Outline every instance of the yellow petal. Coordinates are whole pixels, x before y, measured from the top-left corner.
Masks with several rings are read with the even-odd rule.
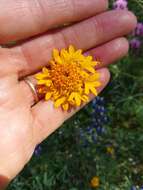
[[[48,62],[52,65],[56,64],[55,63],[55,61],[51,60]]]
[[[94,74],[95,72],[95,68],[88,63],[89,62],[84,61],[82,62],[80,62],[81,67],[84,69],[85,69],[90,72]]]
[[[43,67],[42,72],[47,75],[49,76],[49,70],[45,67]]]
[[[46,80],[46,83],[45,83],[48,88],[52,83],[52,81],[50,80]]]
[[[64,49],[62,49],[61,52],[61,57],[65,59],[66,59],[67,55],[68,57],[68,52]]]
[[[95,69],[93,67],[89,66],[85,66],[84,68],[88,71],[92,73],[95,73]]]
[[[35,75],[35,78],[38,79],[42,79],[48,75],[45,76],[44,74],[40,73],[39,73]]]
[[[87,96],[90,92],[90,91],[95,95],[97,95],[97,91],[94,86],[94,84],[90,83],[85,83],[85,94],[87,94]]]
[[[89,101],[89,97],[85,95],[84,96],[83,94],[82,99],[84,102],[88,102]]]
[[[75,101],[75,97],[77,93],[76,92],[72,92],[69,96],[68,101],[72,102],[73,104]]]
[[[46,84],[46,80],[40,80],[36,83],[39,85],[43,85]]]
[[[98,87],[102,85],[101,84],[99,81],[94,81],[96,82],[92,82],[92,83],[94,87]]]
[[[91,62],[93,58],[92,56],[88,56],[87,55],[86,60]]]
[[[90,87],[90,91],[96,96],[98,95],[97,91],[94,87]]]
[[[93,81],[98,80],[100,75],[99,73],[95,73],[95,74],[89,76],[87,80],[92,82]]]
[[[68,100],[69,101],[73,101],[73,99],[75,95],[74,94],[76,93],[72,92],[69,97]]]
[[[59,51],[56,49],[54,49],[53,52],[53,57],[55,61],[56,62],[61,64],[62,62],[62,60],[59,54]]]
[[[89,91],[89,86],[86,82],[85,84],[85,94],[87,94],[88,96],[90,89]]]
[[[79,94],[77,92],[75,95],[75,101],[77,106],[80,106],[81,104],[81,98]]]
[[[63,104],[62,107],[64,110],[65,111],[67,111],[69,108],[69,104],[67,103],[65,104]]]
[[[73,105],[74,103],[78,106],[80,106],[81,102],[81,98],[80,94],[79,94],[76,92],[72,92],[69,97],[68,101],[70,101]]]
[[[53,52],[53,57],[56,62],[61,64],[62,62],[62,60],[60,56],[59,55],[59,51],[56,49],[54,49]]]
[[[69,53],[72,54],[76,51],[75,50],[74,46],[70,45],[69,48]]]
[[[53,94],[54,101],[55,100],[57,100],[60,96],[59,92],[58,91],[54,91]]]
[[[78,49],[75,53],[75,55],[77,58],[81,57],[79,58],[83,58],[82,51],[80,48],[79,51]]]
[[[57,108],[62,104],[65,102],[66,98],[64,97],[57,99],[54,104],[55,108]]]
[[[47,101],[51,98],[52,94],[52,92],[48,92],[47,94],[46,92],[45,99]]]
[[[56,62],[60,64],[64,63],[63,62],[60,56],[57,56],[55,59]]]
[[[90,65],[95,66],[99,64],[101,62],[96,61],[92,61]]]
[[[85,71],[81,71],[80,74],[82,77],[87,78],[91,76]]]
[[[59,53],[58,49],[53,49],[53,57],[54,59],[59,56]]]

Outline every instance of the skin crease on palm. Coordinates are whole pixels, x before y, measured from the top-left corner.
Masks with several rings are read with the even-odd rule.
[[[70,112],[64,112],[60,109],[54,109],[51,101],[45,102],[42,100],[31,108],[33,101],[33,95],[27,84],[22,79],[26,76],[38,72],[45,63],[50,59],[52,48],[62,48],[72,44],[94,56],[96,54],[102,61],[102,65],[96,69],[102,74],[100,78],[102,85],[98,90],[98,93],[102,91],[109,81],[110,75],[106,66],[127,54],[128,50],[128,43],[124,36],[131,32],[136,27],[136,18],[131,12],[125,11],[107,11],[108,4],[108,0],[63,0],[0,0],[0,22],[1,26],[0,33],[0,43],[4,44],[10,41],[20,40],[19,44],[13,47],[0,49],[0,130],[0,185],[2,189],[2,176],[10,181],[19,173],[30,159],[32,155],[36,145],[46,138],[59,127],[66,120],[74,114],[77,110]],[[73,23],[69,26],[62,28],[61,25],[65,23]],[[54,29],[58,25],[60,29]]]

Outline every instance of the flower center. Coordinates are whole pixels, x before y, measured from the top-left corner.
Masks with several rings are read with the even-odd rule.
[[[68,92],[75,91],[79,89],[82,85],[82,76],[80,74],[81,69],[77,63],[67,63],[63,64],[53,64],[50,71],[51,78],[54,86],[57,90],[61,90],[67,93]]]

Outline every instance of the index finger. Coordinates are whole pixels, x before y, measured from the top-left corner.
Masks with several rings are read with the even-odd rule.
[[[108,0],[52,0],[0,0],[0,24],[1,28],[0,33],[0,43],[6,43],[10,41],[16,40],[20,40],[26,38],[42,33],[58,25],[61,25],[66,23],[78,21],[88,17],[93,16],[105,10],[108,6]]]

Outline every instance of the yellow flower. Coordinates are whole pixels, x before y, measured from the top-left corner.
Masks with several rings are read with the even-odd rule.
[[[107,153],[113,156],[115,152],[114,147],[108,146],[107,149]]]
[[[99,187],[100,183],[100,180],[98,176],[96,176],[92,178],[90,183],[91,187],[95,188]]]
[[[89,99],[88,95],[92,93],[96,96],[97,96],[97,88],[101,85],[99,81],[99,73],[95,70],[95,66],[100,63],[99,62],[93,60],[92,56],[85,56],[82,54],[82,50],[75,50],[75,49],[71,44],[67,50],[63,48],[60,52],[56,49],[53,50],[53,55],[52,60],[50,60],[48,65],[42,69],[42,72],[37,74],[35,77],[37,80],[37,87],[39,94],[44,94],[45,98],[45,100],[52,100],[54,103],[55,108],[57,108],[61,106],[66,111],[74,107],[80,106],[81,104],[85,102],[85,103],[89,101]]]

